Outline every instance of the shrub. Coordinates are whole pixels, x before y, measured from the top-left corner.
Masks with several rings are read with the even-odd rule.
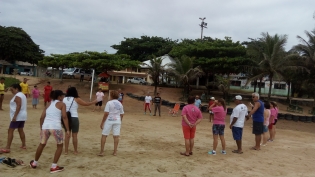
[[[4,82],[6,87],[9,87],[13,84],[20,83],[21,81],[15,78],[11,77],[3,77],[5,78],[5,82]]]

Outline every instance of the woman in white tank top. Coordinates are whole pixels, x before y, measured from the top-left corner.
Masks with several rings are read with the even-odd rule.
[[[95,100],[92,102],[86,102],[81,99],[78,95],[77,89],[75,87],[71,87],[69,88],[68,88],[66,97],[63,100],[66,106],[66,111],[71,113],[71,117],[69,117],[70,121],[70,133],[72,134],[72,138],[74,149],[74,154],[78,154],[78,149],[77,151],[78,144],[78,140],[77,136],[79,131],[78,107],[79,105],[84,106],[89,106],[98,102]],[[67,156],[68,152],[68,149],[71,136],[65,138],[65,153]]]
[[[56,141],[57,145],[57,149],[55,153],[52,165],[50,169],[50,173],[60,172],[64,170],[64,167],[58,166],[57,167],[57,163],[62,153],[63,145],[63,139],[62,122],[63,121],[66,131],[66,138],[70,136],[68,120],[66,113],[66,105],[62,101],[64,97],[64,93],[60,90],[53,90],[50,95],[52,100],[46,107],[42,114],[40,119],[41,133],[41,141],[37,149],[34,160],[30,161],[30,168],[36,168],[38,164],[38,161],[45,146],[50,136],[53,136]]]
[[[21,86],[18,84],[13,84],[10,88],[10,90],[14,95],[10,102],[10,116],[11,120],[8,132],[7,144],[5,148],[1,149],[0,148],[0,153],[9,153],[10,151],[11,144],[13,139],[13,136],[15,129],[18,129],[19,134],[22,142],[22,146],[19,148],[26,149],[25,137],[24,128],[25,121],[27,120],[27,100],[25,96],[21,91]]]

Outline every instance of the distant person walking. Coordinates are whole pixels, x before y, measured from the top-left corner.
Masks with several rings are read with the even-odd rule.
[[[255,146],[250,149],[253,150],[260,150],[260,145],[263,132],[264,124],[264,103],[260,100],[259,99],[259,94],[255,92],[255,93],[252,94],[252,99],[254,103],[254,107],[251,111],[246,117],[246,121],[247,120],[252,116],[253,122],[252,133],[255,134]]]
[[[51,102],[51,99],[50,94],[53,89],[53,88],[50,84],[50,82],[47,82],[47,84],[44,88],[44,104],[46,107],[47,103]]]
[[[2,77],[0,80],[0,111],[3,111],[2,104],[3,104],[4,96],[4,92],[7,92],[8,88],[5,88],[5,83],[4,85],[5,78]]]
[[[272,102],[274,101],[270,102],[270,109],[271,113],[270,120],[269,130],[270,134],[270,138],[268,140],[269,142],[273,142],[275,138],[276,132],[276,126],[278,118],[278,110],[279,112],[276,102]]]
[[[215,98],[213,97],[211,97],[208,105],[209,113],[209,121],[212,122],[214,114],[213,113],[209,108],[210,108],[210,106],[214,104]]]
[[[29,86],[27,83],[28,79],[26,77],[25,79],[24,77],[23,82],[20,83],[20,84],[22,90],[21,91],[24,95],[25,93],[26,98],[30,95],[30,91]]]
[[[21,86],[18,84],[13,84],[10,88],[10,90],[14,96],[13,97],[10,102],[10,116],[11,120],[10,125],[8,131],[7,143],[6,147],[0,150],[3,153],[9,153],[15,129],[19,129],[18,130],[22,144],[21,149],[26,149],[25,137],[24,128],[25,121],[27,120],[27,101],[26,97],[21,91]]]
[[[78,111],[79,105],[84,106],[89,106],[98,102],[96,98],[93,102],[86,102],[82,100],[79,96],[76,88],[74,87],[70,87],[67,92],[66,96],[63,99],[64,104],[65,102],[66,107],[66,111],[71,113],[71,117],[69,117],[69,127],[70,135],[71,133],[73,139],[72,140],[74,148],[74,153],[75,155],[78,154],[78,140],[79,124],[79,120]],[[71,138],[71,136],[65,138],[65,153],[67,156],[68,152],[69,142]]]
[[[57,147],[50,170],[50,173],[54,173],[59,172],[64,170],[64,167],[58,166],[57,163],[62,153],[63,147],[64,135],[63,137],[62,120],[65,126],[66,137],[70,136],[67,114],[66,113],[66,105],[62,102],[64,95],[61,90],[55,90],[51,92],[51,96],[53,101],[47,105],[42,114],[40,120],[40,127],[41,131],[40,135],[41,139],[36,151],[35,155],[35,159],[30,161],[29,166],[34,169],[38,167],[38,161],[45,147],[50,136],[52,135],[56,141]]]
[[[123,104],[124,93],[120,90],[122,89],[118,89],[119,96],[118,101],[122,103]]]
[[[40,91],[38,90],[37,85],[35,85],[32,91],[32,104],[33,108],[37,109],[37,106],[39,102]]]
[[[117,154],[117,150],[119,141],[120,131],[124,113],[124,110],[122,104],[117,100],[120,94],[116,91],[111,91],[110,94],[110,101],[108,101],[105,107],[104,114],[100,127],[102,130],[101,146],[101,150],[99,154],[98,155],[100,156],[104,156],[104,149],[107,136],[110,134],[111,130],[113,135],[114,141],[114,148],[113,155],[116,156]]]
[[[84,80],[84,76],[85,72],[83,71],[79,72],[81,73],[80,78],[80,82],[83,82]]]
[[[185,143],[185,152],[180,152],[181,155],[188,156],[193,155],[194,141],[194,139],[196,131],[196,126],[200,123],[202,119],[202,115],[200,110],[199,108],[195,106],[194,101],[195,103],[195,97],[191,96],[189,96],[187,101],[188,103],[188,105],[184,106],[182,112],[182,130],[184,135]]]
[[[198,107],[200,110],[201,106],[201,100],[199,99],[199,95],[196,95],[195,99],[195,103],[194,103],[196,107]]]
[[[159,117],[160,115],[161,117],[161,109],[160,111],[161,107],[162,100],[161,97],[160,98],[159,93],[156,93],[156,95],[153,99],[153,101],[155,106],[154,109],[155,107],[154,111],[154,115],[152,116],[156,116],[156,112],[158,108]]]
[[[96,103],[94,108],[93,111],[93,113],[98,106],[100,108],[98,109],[100,112],[104,98],[105,94],[104,96],[104,93],[103,93],[101,88],[99,88],[97,94],[96,92],[96,97],[97,103]]]
[[[233,110],[233,111],[230,117],[230,128],[232,131],[233,137],[236,142],[237,146],[237,150],[234,150],[231,152],[241,154],[243,153],[242,148],[242,137],[244,124],[245,120],[245,116],[248,114],[248,110],[246,105],[242,103],[242,98],[240,95],[236,95],[234,101],[236,105],[236,106]]]
[[[150,113],[151,116],[151,110],[150,105],[152,102],[152,96],[151,98],[149,91],[145,97],[144,102],[144,114],[146,114],[147,107]]]
[[[210,110],[214,113],[214,117],[212,129],[213,133],[213,150],[208,152],[208,154],[215,155],[216,155],[216,150],[218,143],[218,137],[220,137],[222,148],[221,152],[222,154],[226,154],[225,148],[226,148],[225,140],[224,135],[225,123],[226,111],[226,105],[224,99],[220,99],[213,102],[215,103],[211,105],[209,109]]]

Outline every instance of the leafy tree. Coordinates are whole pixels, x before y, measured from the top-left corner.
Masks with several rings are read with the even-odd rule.
[[[142,36],[139,38],[124,38],[125,40],[120,42],[120,44],[116,44],[111,46],[113,48],[117,50],[116,54],[126,54],[130,56],[132,60],[143,61],[150,59],[152,55],[159,56],[169,53],[170,52],[173,46],[177,41],[174,41],[168,38],[164,38],[155,36],[150,37],[148,36]]]
[[[190,82],[194,81],[195,80],[199,77],[203,75],[204,73],[200,67],[199,66],[195,67],[194,68],[194,63],[195,59],[191,57],[186,56],[182,56],[180,59],[176,58],[175,59],[175,63],[171,64],[170,65],[171,69],[167,72],[173,73],[176,77],[178,81],[179,80],[184,87],[184,89],[183,93],[185,94],[185,93],[189,94],[190,88]]]
[[[300,44],[294,46],[292,50],[296,52],[300,55],[306,60],[306,64],[308,68],[310,71],[310,73],[308,77],[305,77],[301,80],[304,80],[307,84],[309,88],[310,89],[315,90],[315,47],[315,30],[314,28],[311,32],[305,31],[305,33],[308,39],[304,39],[300,36],[298,36],[296,37],[300,40]],[[315,91],[313,93],[314,99],[315,97]],[[315,101],[314,104],[315,106]]]
[[[44,56],[44,51],[38,47],[40,46],[36,44],[35,44],[29,35],[21,28],[0,26],[0,59],[5,60],[11,63],[12,63],[17,60],[20,61],[28,62],[33,64],[37,64],[39,60],[42,60]]]
[[[157,57],[153,56],[151,60],[150,58],[150,64],[147,64],[148,68],[148,74],[150,74],[153,80],[154,84],[154,94],[155,96],[157,89],[158,84],[159,86],[159,78],[165,69],[165,65],[162,65],[162,63],[163,59],[161,57]]]
[[[287,55],[284,49],[284,47],[287,41],[287,35],[281,35],[275,34],[277,35],[272,36],[267,33],[261,33],[262,37],[257,40],[259,41],[250,43],[248,47],[255,53],[258,57],[253,60],[254,64],[250,69],[259,71],[259,73],[250,77],[248,81],[260,79],[265,76],[268,76],[270,83],[269,88],[268,99],[270,99],[273,80],[274,79],[280,80],[284,78],[284,72],[290,70],[295,71],[299,69],[303,69],[304,67],[298,63],[299,57],[296,55]],[[257,43],[259,45],[257,48]]]

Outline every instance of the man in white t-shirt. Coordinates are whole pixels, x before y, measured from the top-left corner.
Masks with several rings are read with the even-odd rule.
[[[243,153],[242,148],[242,136],[245,119],[245,116],[248,115],[248,110],[246,105],[242,103],[242,98],[240,95],[236,95],[234,100],[236,107],[234,108],[230,118],[230,129],[232,129],[233,137],[236,142],[238,149],[231,152],[241,154]]]
[[[152,98],[149,93],[149,91],[145,97],[144,102],[144,114],[146,114],[147,107],[150,112],[150,116],[151,116],[151,112],[150,103],[153,104],[152,102]]]
[[[93,111],[93,113],[98,106],[99,106],[99,111],[101,111],[102,103],[103,103],[104,93],[103,93],[101,88],[99,88],[97,94],[96,92],[96,97],[97,103],[96,103],[94,108]]]

